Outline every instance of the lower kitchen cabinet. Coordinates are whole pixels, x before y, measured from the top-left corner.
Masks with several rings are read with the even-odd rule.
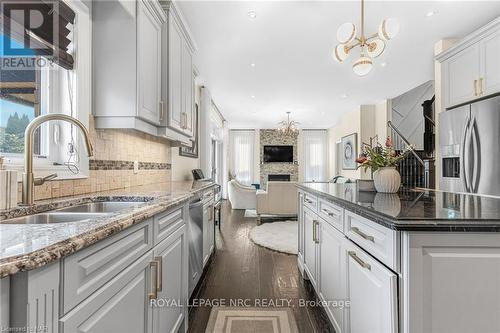
[[[398,332],[398,316],[397,275],[349,241],[345,241],[347,258],[347,297],[350,301],[349,314],[349,330],[352,333],[371,332],[389,333],[394,332]]]
[[[317,264],[318,255],[317,230],[318,220],[316,215],[312,211],[305,207],[303,215],[304,233],[304,268],[311,283],[317,291],[317,285],[318,275],[317,271],[318,263]]]
[[[184,324],[187,328],[188,276],[188,253],[186,227],[183,226],[172,234],[158,245],[154,251],[154,258],[159,263],[156,268],[157,278],[156,305],[154,300],[151,302],[157,306],[152,306],[153,316],[153,332],[177,332]]]
[[[328,302],[325,309],[335,329],[336,333],[344,333],[345,310],[344,305],[339,303],[345,300],[346,296],[346,270],[345,266],[346,260],[346,253],[344,248],[345,236],[341,232],[325,221],[321,219],[319,238],[320,242],[319,249],[320,256],[319,265],[320,287],[319,295],[321,300]]]
[[[128,332],[132,333],[143,332],[151,332],[151,309],[148,305],[148,292],[156,286],[151,284],[153,278],[151,272],[153,257],[151,251],[131,265],[112,280],[80,304],[66,315],[60,319],[61,332],[80,332],[91,333]]]

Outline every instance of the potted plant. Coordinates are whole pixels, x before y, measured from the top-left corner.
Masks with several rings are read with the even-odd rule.
[[[411,146],[407,147],[404,151],[397,153],[393,145],[392,140],[388,137],[383,147],[378,141],[376,147],[365,146],[361,155],[355,160],[359,164],[357,168],[371,169],[373,173],[373,179],[376,191],[378,192],[387,193],[394,193],[398,192],[401,182],[401,177],[396,168],[399,163],[405,158],[412,148]]]

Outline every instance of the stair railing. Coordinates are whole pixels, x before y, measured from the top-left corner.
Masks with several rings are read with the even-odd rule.
[[[394,134],[396,134],[397,138],[396,137],[397,144],[394,146],[400,149],[401,148],[399,142],[400,141],[404,142],[414,156],[417,161],[423,166],[425,166],[424,162],[414,149],[410,142],[406,138],[397,128],[391,121],[386,122],[388,126],[392,131],[392,137],[394,140]]]

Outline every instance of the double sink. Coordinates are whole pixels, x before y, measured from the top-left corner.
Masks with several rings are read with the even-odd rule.
[[[120,202],[106,201],[104,202],[94,202],[60,209],[55,211],[33,215],[26,216],[3,221],[0,223],[7,224],[49,224],[58,223],[81,222],[85,222],[97,218],[110,215],[119,211],[144,205],[147,202]]]

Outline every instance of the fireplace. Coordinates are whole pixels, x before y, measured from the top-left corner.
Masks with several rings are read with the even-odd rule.
[[[290,174],[269,174],[268,177],[268,181],[290,181]]]

